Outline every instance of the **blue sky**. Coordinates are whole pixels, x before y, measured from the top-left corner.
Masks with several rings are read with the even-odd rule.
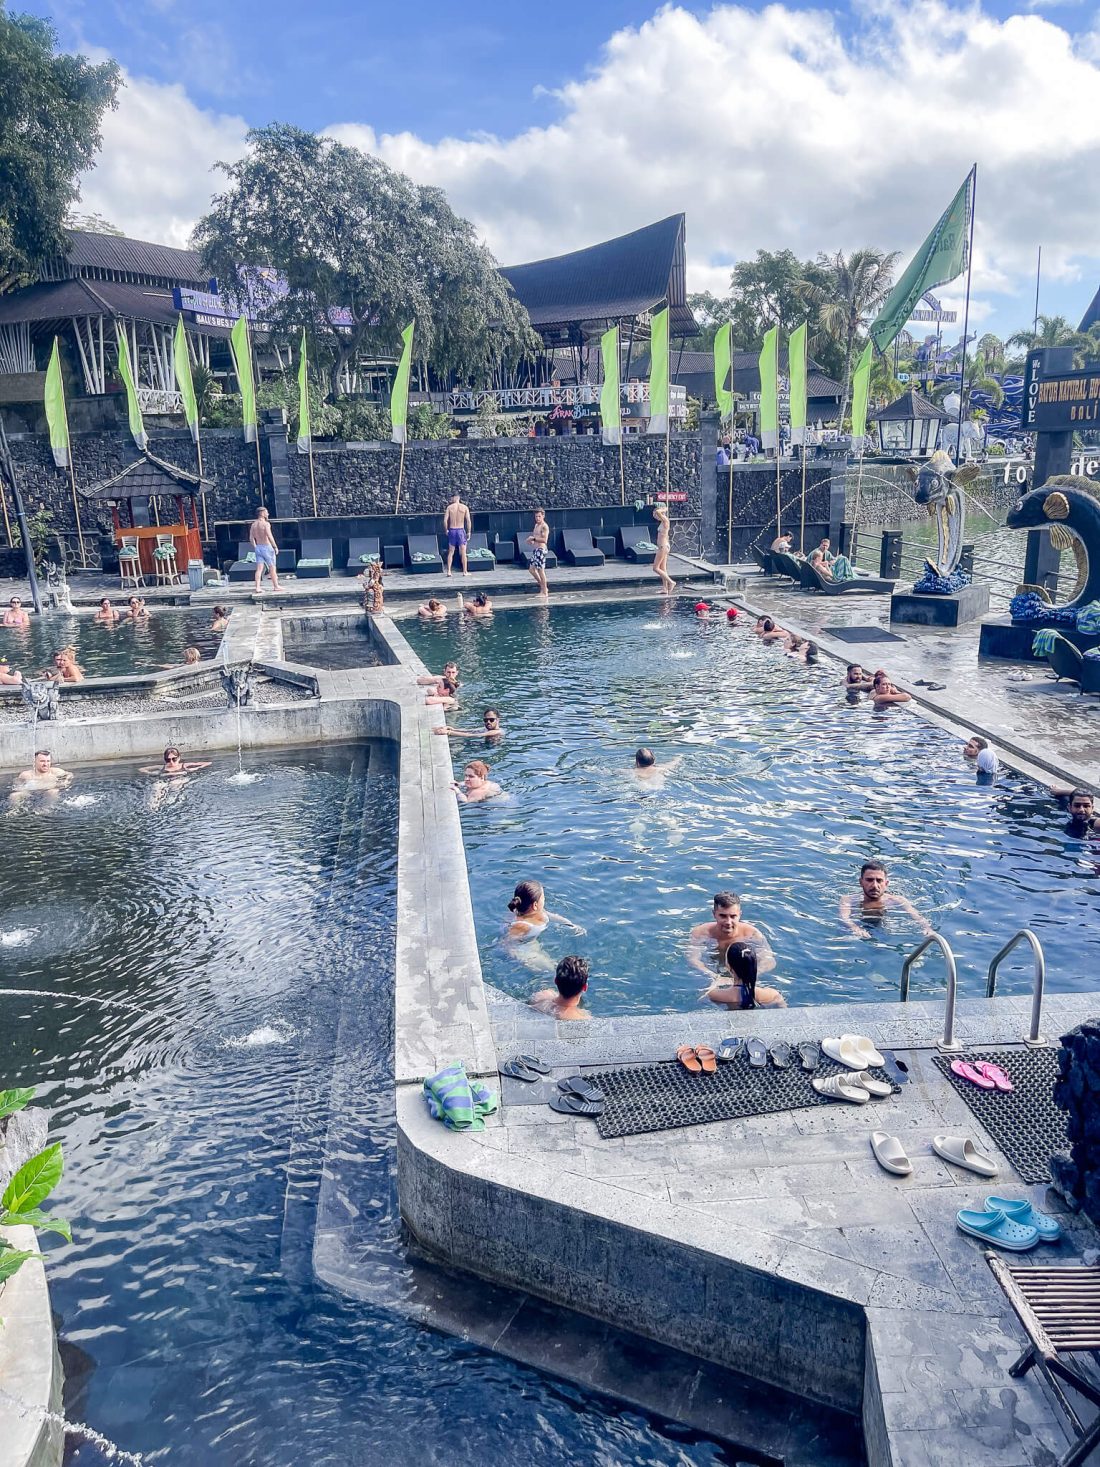
[[[474,4],[256,0],[16,0],[53,21],[64,45],[111,52],[129,74],[122,107],[108,127],[103,159],[85,190],[86,202],[132,232],[182,241],[216,182],[209,165],[241,150],[244,127],[282,119],[316,130],[329,129],[448,191],[505,263],[575,247],[682,209],[687,213],[691,286],[719,288],[732,257],[788,244],[802,255],[872,242],[912,253],[976,155],[980,164],[977,314],[981,329],[1012,330],[1031,316],[1035,246],[1042,242],[1048,266],[1040,309],[1078,317],[1100,281],[1100,236],[1095,199],[1100,153],[1100,78],[1100,37],[1092,4],[955,6],[942,0],[864,0],[856,7],[675,5],[665,8],[622,0],[550,7],[489,0]]]

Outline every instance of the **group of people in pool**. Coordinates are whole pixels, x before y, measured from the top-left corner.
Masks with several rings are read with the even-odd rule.
[[[119,611],[108,596],[102,597],[92,619],[94,625],[110,629],[126,625],[138,625],[148,623],[150,615],[144,598],[132,594],[128,599],[126,612]],[[65,645],[54,654],[52,666],[33,675],[35,680],[52,681],[74,684],[85,681],[86,672],[77,660],[77,649],[72,645]],[[29,616],[19,596],[12,596],[0,624],[5,628],[24,630],[30,628]],[[6,653],[0,652],[0,686],[20,686],[25,679],[22,671],[12,666]],[[221,605],[213,609],[210,633],[218,636],[225,631],[228,624],[229,610]],[[203,660],[199,647],[188,646],[183,653],[183,664],[194,665]]]
[[[42,795],[48,805],[73,784],[74,774],[54,763],[52,752],[46,749],[40,749],[35,752],[32,766],[17,775],[9,799],[9,806],[17,807],[33,795]],[[173,745],[165,748],[161,765],[141,767],[140,773],[176,782],[197,771],[209,767],[210,761],[186,761],[178,747]]]

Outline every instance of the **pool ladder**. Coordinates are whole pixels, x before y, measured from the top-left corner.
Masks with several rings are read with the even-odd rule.
[[[942,951],[947,971],[947,985],[943,1032],[937,1046],[943,1052],[957,1052],[965,1047],[954,1037],[954,1027],[957,991],[957,967],[954,954],[947,940],[940,933],[932,932],[904,959],[901,972],[899,997],[901,1002],[907,1002],[909,997],[911,968],[929,947],[935,945]],[[1034,975],[1030,1027],[1022,1042],[1036,1048],[1047,1043],[1040,1033],[1045,982],[1045,960],[1042,948],[1035,934],[1028,929],[1020,929],[996,954],[989,966],[986,985],[986,998],[995,996],[998,969],[1003,960],[1021,943],[1026,943],[1031,949],[1034,961]]]

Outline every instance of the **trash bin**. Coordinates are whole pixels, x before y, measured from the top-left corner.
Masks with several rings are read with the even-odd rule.
[[[200,591],[203,587],[204,562],[200,560],[190,560],[188,566],[188,575],[189,589],[193,591]]]

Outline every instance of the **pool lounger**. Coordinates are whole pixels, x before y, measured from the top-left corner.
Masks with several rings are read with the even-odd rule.
[[[801,582],[800,562],[789,552],[771,552],[771,558],[775,574],[792,579],[797,582]]]
[[[641,549],[642,545],[651,545],[649,527],[641,525],[627,525],[620,528],[618,533],[623,555],[628,559],[639,564],[650,564],[655,560],[656,549]]]
[[[413,573],[430,573],[442,571],[443,562],[439,552],[437,537],[433,535],[411,535],[406,538],[407,561],[408,569]]]
[[[297,578],[328,578],[331,574],[333,561],[331,540],[315,539],[302,539],[301,552],[296,569]]]
[[[1083,689],[1082,681],[1087,664],[1079,650],[1062,635],[1056,633],[1046,658],[1057,680],[1064,679],[1077,685]]]
[[[776,574],[772,561],[772,552],[763,550],[754,545],[750,545],[749,550],[753,559],[764,574],[771,575]]]
[[[588,528],[563,529],[561,537],[562,558],[569,565],[581,567],[603,566],[606,557],[594,544],[592,531]]]
[[[253,579],[255,572],[255,556],[251,544],[247,542],[238,542],[238,559],[230,565],[227,573],[229,582],[246,582]]]
[[[347,576],[357,576],[364,571],[371,561],[381,562],[380,537],[350,538],[346,571]]]
[[[492,572],[496,566],[496,558],[488,545],[486,534],[479,532],[470,535],[467,546],[467,564],[470,572]]]
[[[857,594],[888,594],[893,591],[895,582],[891,580],[857,577],[851,580],[835,581],[826,578],[805,560],[799,565],[800,583],[803,589],[828,595]]]

